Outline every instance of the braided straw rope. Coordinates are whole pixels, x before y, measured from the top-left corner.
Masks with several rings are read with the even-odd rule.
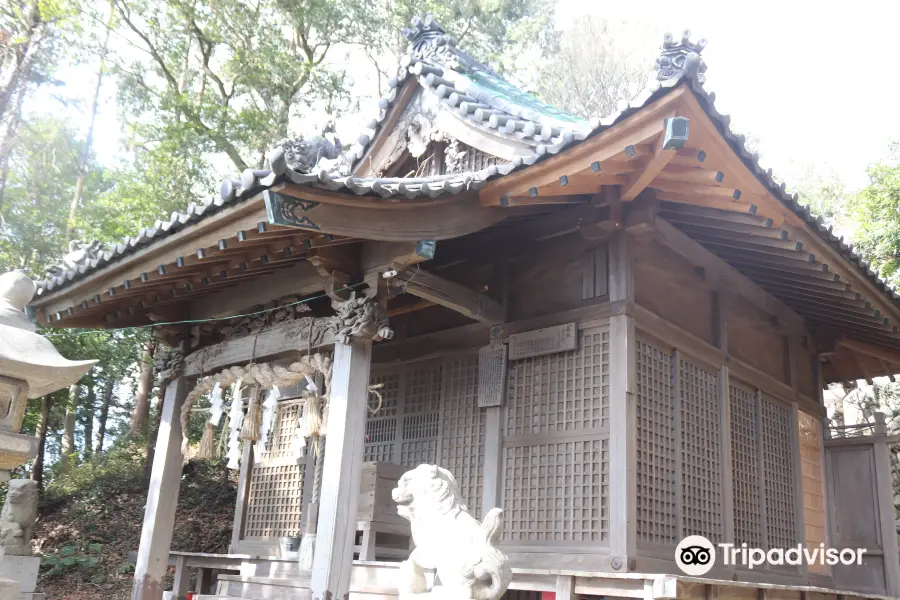
[[[233,366],[218,373],[199,380],[186,397],[181,410],[180,419],[182,431],[182,454],[187,456],[189,444],[188,434],[191,409],[196,400],[211,391],[217,382],[223,389],[240,379],[244,385],[258,385],[264,389],[276,386],[288,386],[293,385],[305,379],[307,375],[311,377],[318,373],[323,373],[327,390],[330,389],[332,370],[332,356],[317,353],[304,356],[299,360],[285,367],[268,363],[251,363],[245,366]]]

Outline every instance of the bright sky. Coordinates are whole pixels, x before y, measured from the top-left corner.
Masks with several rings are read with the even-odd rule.
[[[612,19],[640,21],[680,37],[681,30],[690,29],[694,39],[702,37],[709,41],[703,55],[708,67],[706,89],[716,93],[719,111],[732,115],[731,129],[739,133],[751,133],[759,139],[759,148],[764,164],[789,181],[794,162],[829,164],[854,188],[866,184],[865,167],[885,155],[890,138],[900,133],[900,77],[896,77],[897,25],[900,20],[900,2],[890,0],[845,2],[798,0],[757,0],[746,2],[700,0],[678,3],[644,0],[638,2],[558,0],[557,19],[573,19],[590,12]]]
[[[590,12],[610,19],[641,22],[658,31],[657,44],[666,30],[678,36],[685,27],[691,29],[694,38],[705,37],[709,43],[703,55],[708,66],[707,89],[716,93],[718,109],[732,116],[732,130],[757,137],[764,164],[790,183],[791,175],[810,162],[835,170],[852,188],[866,184],[865,167],[885,155],[891,136],[900,138],[900,78],[896,74],[896,28],[900,18],[900,1],[888,0],[833,3],[791,0],[739,2],[701,0],[677,4],[655,0],[624,2],[620,0],[558,0],[557,18],[562,24]],[[120,154],[120,136],[112,85],[106,85],[95,134],[95,150],[103,162],[110,163]],[[86,98],[81,108],[85,111],[95,78],[94,64],[61,73],[68,90]],[[339,123],[339,132],[348,141],[355,138],[344,123]],[[86,119],[73,108],[72,118],[82,122]],[[367,113],[349,123],[364,122],[371,114]],[[45,98],[37,106],[50,105]]]

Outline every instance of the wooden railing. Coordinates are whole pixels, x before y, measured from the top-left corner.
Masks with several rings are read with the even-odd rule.
[[[873,415],[874,422],[848,425],[835,425],[831,419],[825,419],[826,426],[825,433],[826,439],[831,439],[857,437],[876,435],[887,435],[887,431],[885,418],[885,414],[881,412],[875,412]]]

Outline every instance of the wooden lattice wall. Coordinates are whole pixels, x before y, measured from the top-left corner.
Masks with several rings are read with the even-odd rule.
[[[292,441],[297,419],[301,414],[301,404],[278,407],[279,412],[274,430],[268,439],[268,449],[251,468],[249,492],[242,539],[274,539],[280,536],[299,535],[301,528],[301,502],[303,487],[303,465],[298,463],[292,447]]]
[[[637,341],[637,524],[638,545],[650,552],[673,547],[683,536],[701,534],[714,541],[745,543],[752,547],[788,547],[799,543],[796,522],[798,479],[795,466],[797,433],[791,406],[731,377],[725,397],[719,369],[641,335]],[[731,479],[734,540],[726,540],[725,477]],[[731,462],[726,464],[725,444],[730,448]],[[723,427],[724,414],[729,416],[728,428]],[[730,440],[722,435],[730,430]]]
[[[485,430],[484,411],[477,406],[478,366],[477,353],[426,362],[374,370],[372,374],[372,384],[381,384],[382,401],[370,400],[370,413],[367,418],[364,457],[366,461],[388,462],[411,468],[423,463],[438,464],[452,472],[459,483],[461,496],[473,514],[480,519],[482,498]]]
[[[609,328],[598,328],[580,332],[577,350],[511,361],[508,367],[506,415],[504,429],[502,473],[505,543],[525,546],[534,543],[568,546],[600,546],[608,544],[609,532]]]

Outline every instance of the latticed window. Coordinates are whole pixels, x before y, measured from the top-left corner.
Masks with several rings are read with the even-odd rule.
[[[637,468],[637,539],[644,545],[673,546],[685,535],[701,534],[715,541],[721,540],[724,530],[723,472],[722,404],[718,372],[699,361],[646,339],[638,339],[636,360]],[[796,474],[791,409],[786,405],[732,378],[729,386],[731,471],[733,493],[734,531],[735,543],[766,547],[786,547],[797,543],[795,519]]]
[[[577,350],[511,361],[508,372],[503,468],[504,496],[504,540],[526,545],[530,542],[554,542],[572,545],[601,545],[608,542],[609,522],[608,509],[609,487],[609,332],[605,328],[580,332]]]
[[[293,452],[292,443],[297,420],[301,415],[301,404],[292,404],[279,407],[274,430],[268,439],[268,449],[251,468],[248,502],[243,534],[243,538],[276,538],[280,536],[299,535],[301,528],[301,514],[303,482],[303,465],[299,464]]]
[[[380,389],[381,399],[371,398],[367,419],[364,455],[366,461],[387,462],[411,468],[423,463],[438,464],[453,473],[459,485],[461,496],[474,516],[480,517],[483,494],[484,438],[484,410],[478,407],[478,359],[476,354],[373,371],[372,384],[383,384]]]

